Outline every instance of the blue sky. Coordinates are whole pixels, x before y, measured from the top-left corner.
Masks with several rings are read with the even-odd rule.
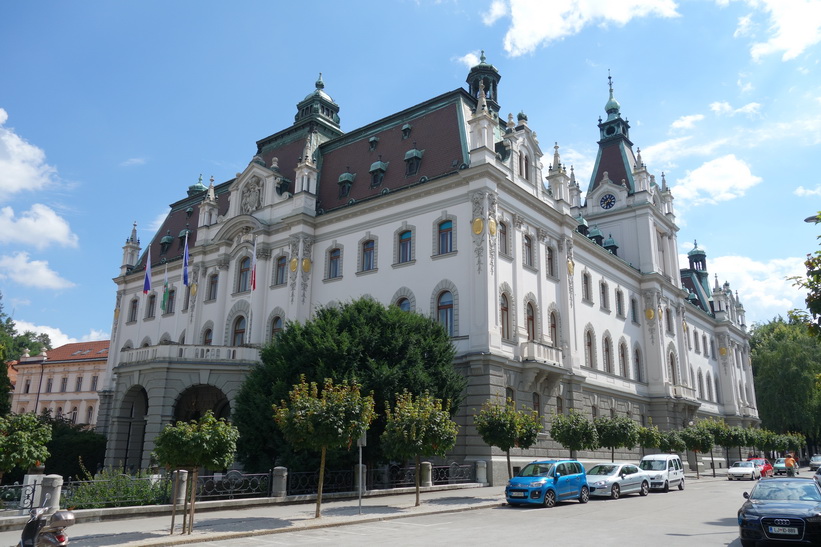
[[[802,273],[803,257],[817,248],[818,227],[802,221],[821,209],[821,177],[814,161],[821,151],[821,2],[802,0],[507,0],[238,2],[196,1],[55,1],[0,2],[0,289],[5,313],[12,315],[19,328],[48,333],[55,344],[109,337],[123,244],[136,220],[141,241],[148,242],[167,211],[201,175],[221,183],[243,170],[255,152],[255,141],[293,124],[296,103],[312,90],[320,71],[328,92],[340,106],[341,125],[346,132],[460,86],[482,50],[502,75],[499,92],[502,114],[525,112],[549,159],[554,141],[586,188],[597,147],[597,121],[607,100],[608,69],[633,141],[658,181],[663,171],[674,192],[682,257],[697,242],[708,253],[708,269],[738,292],[750,323],[766,321],[803,305],[803,295],[784,278]]]

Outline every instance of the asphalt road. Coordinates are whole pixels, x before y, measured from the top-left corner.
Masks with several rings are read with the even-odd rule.
[[[710,479],[688,481],[684,491],[672,490],[668,493],[652,493],[646,497],[631,495],[618,500],[592,499],[586,506],[575,502],[562,503],[551,509],[500,507],[453,513],[434,514],[400,519],[282,533],[248,538],[209,542],[209,547],[285,545],[299,546],[318,545],[349,546],[374,545],[404,545],[411,546],[532,544],[618,546],[739,546],[736,512],[743,502],[742,492],[751,490],[753,483]]]

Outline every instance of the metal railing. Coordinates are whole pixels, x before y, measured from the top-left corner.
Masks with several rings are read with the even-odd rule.
[[[33,506],[35,493],[38,483],[34,482],[27,485],[21,485],[17,484],[13,485],[0,486],[0,510],[30,510]]]
[[[267,497],[271,495],[271,488],[272,484],[271,473],[253,474],[244,474],[234,469],[224,474],[218,474],[207,476],[199,476],[197,482],[197,500],[232,499],[254,497]]]
[[[318,490],[319,476],[318,470],[311,472],[289,472],[288,476],[287,495],[315,494]],[[355,490],[354,483],[354,474],[353,470],[334,471],[325,470],[323,484],[323,493],[342,492],[351,492]]]

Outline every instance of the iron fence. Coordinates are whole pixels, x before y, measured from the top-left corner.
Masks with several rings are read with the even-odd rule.
[[[366,484],[368,489],[389,489],[415,486],[416,466],[403,467],[398,465],[389,465],[368,471]],[[431,470],[431,482],[435,485],[475,482],[475,469],[473,464],[460,464],[453,462],[447,465],[432,465]]]
[[[314,472],[289,472],[288,476],[287,495],[293,495],[314,494],[318,492],[319,476],[318,470]],[[355,490],[354,481],[354,474],[353,470],[334,471],[325,470],[323,484],[323,493],[344,492],[350,492]]]
[[[244,474],[236,470],[231,470],[224,474],[205,476],[199,476],[197,482],[197,500],[232,499],[254,497],[267,497],[271,495],[271,488],[272,484],[271,473],[257,474]]]
[[[35,490],[37,486],[37,482],[33,482],[32,484],[24,485],[17,484],[13,485],[0,486],[0,510],[29,510],[33,507],[34,501]]]

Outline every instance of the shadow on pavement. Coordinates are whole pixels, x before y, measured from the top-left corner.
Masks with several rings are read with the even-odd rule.
[[[346,516],[359,515],[359,510],[358,506],[344,506],[325,509],[322,509],[322,516]],[[362,507],[362,516],[381,514],[395,514],[403,512],[403,510],[399,508],[387,506],[376,506],[368,505]]]
[[[457,497],[443,497],[445,498],[440,498],[422,501],[422,505],[472,505],[480,503],[497,502],[501,503],[502,500],[494,498]]]

